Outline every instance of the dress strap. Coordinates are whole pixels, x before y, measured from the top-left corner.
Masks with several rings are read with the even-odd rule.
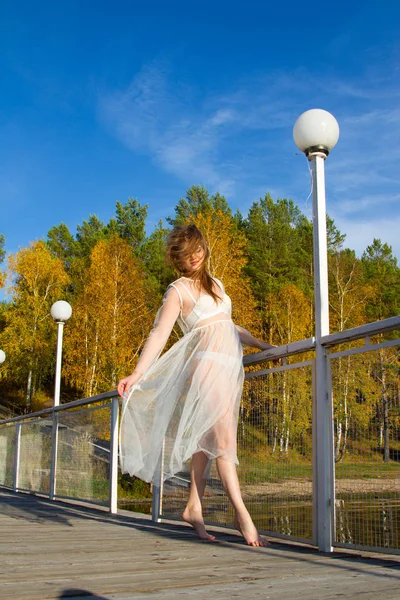
[[[172,283],[168,286],[175,289],[179,297],[180,303],[180,307],[182,312],[183,304],[183,300],[180,292],[177,286]]]
[[[197,304],[197,300],[195,299],[193,295],[190,291],[188,287],[180,280],[180,284],[184,287],[187,292],[189,296],[195,304]]]

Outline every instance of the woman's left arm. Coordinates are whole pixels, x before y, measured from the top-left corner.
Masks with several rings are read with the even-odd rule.
[[[235,324],[235,326],[239,334],[240,340],[242,344],[262,350],[265,350],[276,347],[276,346],[267,343],[254,337],[250,332],[243,328]]]

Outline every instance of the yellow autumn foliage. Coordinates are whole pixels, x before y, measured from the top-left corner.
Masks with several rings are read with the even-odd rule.
[[[210,255],[208,267],[211,274],[221,280],[232,300],[233,310],[233,320],[239,325],[249,330],[258,337],[261,333],[261,322],[256,307],[256,302],[251,290],[250,282],[243,272],[246,261],[245,251],[246,245],[246,239],[244,233],[237,228],[230,214],[224,211],[209,206],[191,217],[189,222],[193,222],[203,234],[210,250]]]
[[[375,296],[375,291],[372,284],[366,284],[363,280],[361,262],[351,253],[344,251],[329,256],[329,288],[330,328],[331,332],[340,331],[361,325],[368,321],[365,311],[366,304]]]
[[[281,345],[304,339],[311,335],[311,318],[308,299],[302,291],[294,284],[287,284],[277,293],[267,297],[266,302],[272,318],[271,323],[274,334],[277,344]]]
[[[149,332],[153,320],[152,299],[149,291],[146,286],[144,274],[139,260],[135,258],[127,241],[116,236],[110,239],[98,242],[91,253],[90,266],[85,274],[85,279],[74,305],[74,310],[68,333],[65,337],[65,350],[64,373],[69,382],[83,392],[84,396],[91,396],[115,388],[119,379],[132,371],[136,362],[139,352]]]
[[[37,241],[8,258],[8,275],[11,281],[9,292],[12,296],[12,301],[5,314],[6,325],[0,336],[0,344],[8,356],[4,371],[6,377],[26,388],[26,404],[29,408],[47,373],[52,369],[55,355],[56,328],[50,314],[51,304],[64,297],[69,278],[60,259],[52,257],[43,241]]]

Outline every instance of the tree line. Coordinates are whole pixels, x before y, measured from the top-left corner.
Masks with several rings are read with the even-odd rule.
[[[90,396],[115,388],[119,379],[133,370],[166,287],[177,275],[164,259],[167,232],[176,224],[195,223],[202,231],[210,248],[209,268],[211,273],[222,280],[233,301],[233,318],[239,324],[272,343],[280,345],[313,336],[313,282],[312,223],[290,199],[273,199],[269,194],[252,204],[247,215],[232,211],[226,199],[218,193],[212,195],[203,187],[193,185],[176,205],[173,216],[159,222],[152,234],[146,235],[147,206],[130,197],[125,204],[117,202],[114,216],[106,224],[93,214],[72,233],[64,223],[50,228],[46,239],[38,240],[5,259],[4,236],[0,236],[0,260],[5,267],[0,273],[0,286],[8,284],[9,300],[0,303],[0,346],[8,356],[0,371],[0,402],[13,404],[21,412],[38,409],[52,402],[56,339],[56,328],[50,314],[50,307],[56,300],[65,299],[72,305],[73,314],[65,329],[61,402]],[[328,250],[331,332],[339,331],[400,313],[400,269],[389,245],[375,238],[359,259],[345,244],[345,236],[328,216]],[[391,402],[393,385],[398,390],[399,356],[396,350],[387,350],[386,354],[366,360],[355,371],[344,358],[339,365],[334,390],[335,408],[336,456],[339,461],[346,450],[351,423],[366,426],[375,419],[382,431],[382,440],[399,417]],[[281,453],[288,452],[296,429],[306,427],[310,420],[309,398],[302,383],[291,382],[276,399],[266,385],[262,393],[264,414],[270,414],[273,404],[277,422],[274,443]],[[243,411],[248,414],[261,408],[245,394]],[[178,338],[179,332],[174,330],[170,344]]]

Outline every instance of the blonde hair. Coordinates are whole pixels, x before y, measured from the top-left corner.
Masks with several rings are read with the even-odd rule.
[[[199,268],[191,275],[191,279],[199,281],[202,288],[212,297],[215,302],[221,300],[220,296],[214,291],[214,281],[207,269],[207,263],[210,253],[204,237],[200,230],[194,224],[183,226],[176,226],[169,234],[167,240],[167,257],[169,261],[177,270],[180,274],[185,275],[184,261],[192,255],[200,246],[204,252],[204,258]]]

